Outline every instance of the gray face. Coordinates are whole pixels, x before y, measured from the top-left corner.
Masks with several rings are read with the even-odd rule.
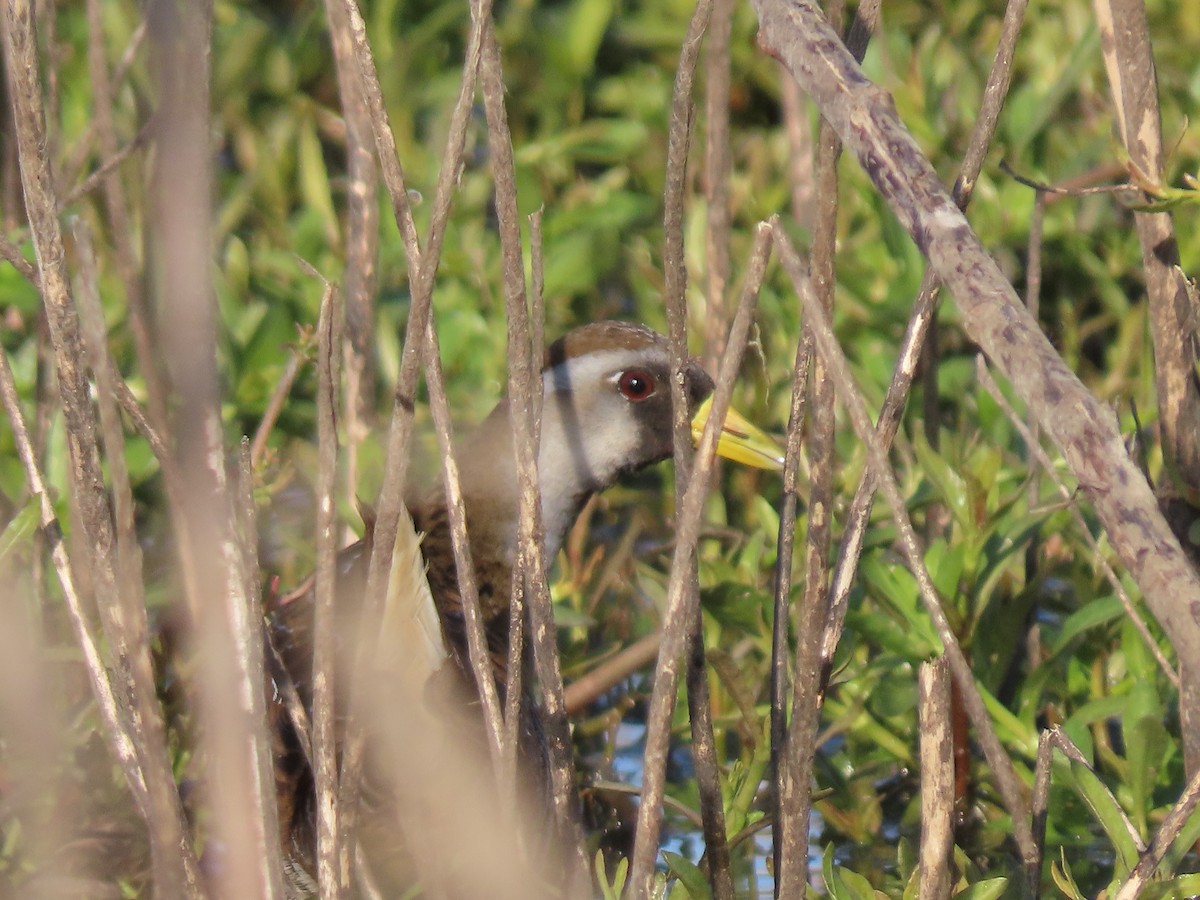
[[[559,362],[543,371],[545,396],[542,450],[540,460],[543,492],[558,490],[591,492],[605,488],[621,475],[672,455],[672,430],[670,369],[665,347],[654,345],[646,347],[595,351]],[[686,374],[690,416],[714,387],[710,378],[696,363],[690,363]]]

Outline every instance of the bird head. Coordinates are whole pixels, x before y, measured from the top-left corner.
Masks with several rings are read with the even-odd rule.
[[[543,491],[574,485],[592,491],[603,489],[621,475],[670,456],[673,449],[671,369],[666,338],[643,326],[609,320],[577,328],[550,345],[542,375],[544,392],[542,449],[539,460]],[[783,458],[776,444],[737,413],[730,414],[718,439],[717,454],[757,467],[779,469]],[[685,390],[694,439],[698,439],[708,415],[714,381],[695,360],[689,360],[684,370]],[[557,476],[563,482],[557,486],[546,481]]]

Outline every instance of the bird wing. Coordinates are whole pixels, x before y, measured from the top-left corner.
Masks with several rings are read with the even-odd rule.
[[[440,622],[426,575],[419,539],[407,510],[402,510],[398,523],[378,647],[378,664],[385,670],[404,678],[407,683],[416,687],[423,685],[442,665],[448,657]]]

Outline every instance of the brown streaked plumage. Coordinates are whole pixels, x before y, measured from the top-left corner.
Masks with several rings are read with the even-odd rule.
[[[670,366],[666,339],[646,327],[620,322],[600,322],[573,330],[548,347],[542,377],[544,397],[539,473],[548,560],[552,559],[585,500],[623,475],[670,456],[672,449]],[[502,691],[505,680],[511,576],[517,532],[518,480],[507,400],[503,400],[459,449],[458,457],[476,580],[494,671]],[[415,495],[409,505],[416,529],[424,535],[421,548],[445,643],[467,685],[472,682],[467,661],[464,622],[445,499],[440,487]],[[308,872],[313,872],[312,780],[286,718],[277,707],[277,782],[280,795],[280,816],[287,854]],[[310,703],[312,591],[306,588],[292,595],[272,614],[271,635],[306,706]],[[343,550],[339,558],[338,615],[352,614],[365,585],[371,538]],[[694,360],[686,367],[685,380],[690,416],[713,391],[713,381]],[[532,746],[525,754],[540,760],[540,746]],[[537,734],[536,718],[525,731]],[[358,633],[339,627],[339,634]]]

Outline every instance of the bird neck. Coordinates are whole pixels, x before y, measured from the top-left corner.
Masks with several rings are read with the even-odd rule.
[[[469,535],[476,567],[486,564],[501,564],[511,569],[515,561],[518,533],[520,484],[508,403],[503,400],[463,446],[458,460]],[[538,459],[538,476],[547,560],[553,558],[584,502],[598,488],[563,448],[568,438],[561,417],[549,406],[543,418],[541,443]]]

